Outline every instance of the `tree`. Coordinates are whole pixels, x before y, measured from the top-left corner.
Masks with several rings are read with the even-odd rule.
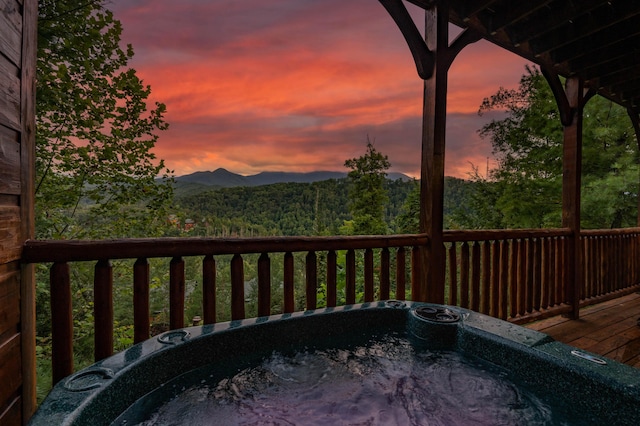
[[[130,45],[124,50],[120,47],[121,25],[98,0],[40,0],[39,5],[36,113],[36,189],[35,198],[36,234],[38,238],[102,238],[151,236],[163,233],[167,209],[172,199],[172,186],[163,164],[151,151],[158,138],[157,132],[167,129],[164,119],[165,107],[161,102],[149,107],[150,90],[127,65],[134,53]],[[88,264],[75,264],[73,271],[74,312],[76,361],[80,366],[91,362],[92,306],[92,271]],[[37,289],[38,383],[40,397],[48,391],[47,375],[50,338],[49,287],[44,264],[38,267]],[[131,320],[125,319],[121,326],[118,300],[130,299],[130,287],[117,278],[114,286],[116,342],[129,342],[132,331]],[[156,178],[163,173],[163,182],[157,183]]]
[[[99,0],[44,0],[40,2],[38,31],[36,145],[36,230],[38,238],[93,238],[147,236],[156,233],[171,199],[172,186],[167,180],[169,172],[151,151],[158,138],[157,132],[169,127],[164,120],[165,104],[157,103],[149,108],[150,87],[144,85],[133,69],[126,67],[133,54],[133,49],[129,44],[124,51],[120,46],[122,26]],[[164,182],[157,184],[155,178],[164,171]]]
[[[515,228],[557,227],[561,225],[562,163],[563,134],[556,103],[547,83],[538,70],[527,67],[518,88],[513,90],[502,89],[482,102],[479,113],[494,110],[506,110],[506,116],[485,125],[480,131],[481,136],[490,139],[498,164],[487,180],[476,176],[472,179],[480,188],[491,192],[496,211],[500,227]],[[594,97],[585,105],[583,126],[582,213],[582,228],[597,228],[635,225],[638,174],[637,151],[633,138],[633,129],[624,109],[601,97]]]
[[[369,235],[386,234],[388,227],[384,219],[384,211],[388,198],[386,186],[386,171],[390,166],[387,156],[377,151],[367,136],[367,151],[363,156],[346,160],[344,165],[352,170],[347,174],[351,184],[349,192],[349,208],[353,221],[348,228],[351,233],[357,235]]]

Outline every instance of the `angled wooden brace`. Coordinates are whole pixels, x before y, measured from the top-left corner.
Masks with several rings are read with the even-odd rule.
[[[414,60],[418,74],[424,81],[431,78],[435,69],[436,54],[431,50],[428,47],[403,3],[402,0],[379,0],[393,19],[403,35],[408,45]],[[459,35],[451,44],[442,57],[446,64],[445,68],[448,69],[459,52],[466,46],[477,41],[481,38],[480,34],[470,29],[464,29]]]
[[[401,0],[379,0],[393,19],[404,37],[408,45],[414,60],[418,74],[423,80],[430,78],[433,72],[435,61],[435,54],[429,50],[420,33],[404,5]]]
[[[582,101],[580,105],[571,105],[567,97],[567,94],[558,74],[556,72],[545,67],[541,67],[541,71],[548,83],[556,100],[557,105],[559,109],[561,122],[563,126],[569,126],[573,123],[574,114],[578,108],[582,109],[584,106],[596,93],[592,87],[585,90],[582,97]]]

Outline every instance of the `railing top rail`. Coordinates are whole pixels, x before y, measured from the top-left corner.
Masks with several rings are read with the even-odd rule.
[[[572,235],[569,228],[554,228],[552,229],[507,229],[485,230],[445,230],[443,233],[443,241],[448,242],[490,241],[495,240],[520,239],[528,238],[559,237]]]
[[[625,228],[603,229],[581,230],[581,236],[600,236],[623,235],[629,235],[640,234],[640,227],[635,227],[633,228]]]
[[[407,234],[405,235],[356,236],[305,237],[216,238],[201,238],[197,237],[171,238],[118,239],[108,240],[27,240],[23,246],[22,263],[87,261],[109,259],[127,259],[190,256],[259,253],[275,253],[338,250],[397,247],[412,246],[425,246],[430,238],[425,234]]]

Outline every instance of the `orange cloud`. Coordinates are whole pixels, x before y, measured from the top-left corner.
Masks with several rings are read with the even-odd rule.
[[[137,54],[131,64],[152,88],[152,100],[166,103],[170,129],[161,135],[154,152],[178,175],[221,167],[243,174],[272,171],[343,170],[344,159],[363,154],[367,135],[376,140],[376,147],[389,156],[393,169],[418,177],[420,168],[422,83],[417,75],[409,50],[394,23],[379,4],[366,0],[307,2],[292,0],[221,2],[150,0],[113,0],[113,8],[124,27],[124,41],[132,43]],[[470,164],[485,164],[492,151],[487,141],[481,141],[476,132],[488,118],[475,114],[481,101],[502,86],[515,88],[524,69],[525,61],[486,42],[479,42],[464,49],[451,67],[449,79],[446,174],[464,177],[471,169]]]

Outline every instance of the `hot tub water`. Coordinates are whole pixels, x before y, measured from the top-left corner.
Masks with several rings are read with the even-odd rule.
[[[267,425],[271,424],[336,425],[510,425],[563,424],[561,420],[555,419],[551,408],[533,394],[518,387],[509,380],[506,373],[490,365],[451,351],[416,350],[407,338],[389,336],[365,346],[348,349],[332,349],[309,352],[299,352],[291,356],[276,353],[257,367],[243,370],[232,377],[211,383],[206,380],[191,386],[179,383],[171,385],[181,387],[177,396],[160,407],[141,425],[210,425],[214,418],[216,425]]]

